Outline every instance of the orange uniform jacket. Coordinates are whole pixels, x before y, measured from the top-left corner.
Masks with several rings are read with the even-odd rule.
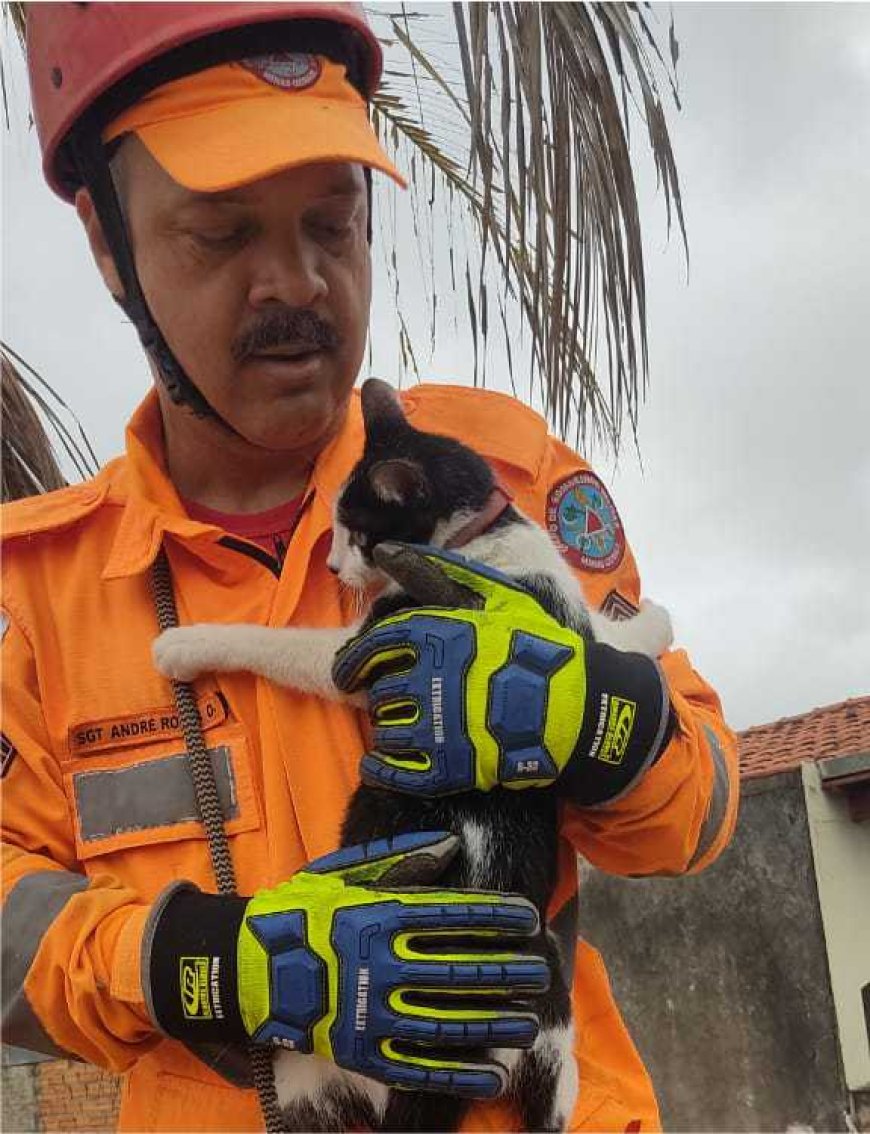
[[[356,394],[342,432],[319,456],[282,571],[261,550],[187,516],[164,469],[158,404],[152,392],[127,428],[127,452],[88,483],[6,506],[4,518],[3,765],[4,1041],[77,1057],[127,1074],[122,1092],[121,1130],[251,1130],[262,1128],[255,1092],[232,1085],[178,1043],[155,1032],[143,1002],[139,971],[140,940],[152,899],[177,878],[214,890],[206,842],[195,812],[169,685],[153,668],[149,651],[157,631],[147,572],[162,541],[168,550],[182,623],[207,621],[329,627],[351,621],[355,612],[326,566],[333,498],[362,449],[362,427]],[[204,729],[221,784],[240,894],[281,882],[312,858],[335,849],[343,809],[357,782],[365,725],[360,713],[240,673],[196,683]],[[576,909],[577,851],[604,871],[627,875],[677,874],[701,869],[716,857],[731,837],[737,801],[736,748],[715,694],[678,649],[662,661],[678,723],[668,749],[640,783],[618,800],[597,810],[568,809],[563,816],[561,867],[551,918]],[[509,397],[454,387],[423,385],[403,397],[412,424],[461,438],[485,455],[524,513],[545,524],[548,499],[589,466],[548,434],[543,420]],[[599,953],[580,939],[575,954],[574,995],[580,1094],[572,1129],[657,1129],[658,1114],[650,1081],[617,1012]],[[618,612],[639,601],[639,582],[631,550],[580,572],[591,604]],[[466,1129],[515,1129],[503,1103],[475,1107]]]

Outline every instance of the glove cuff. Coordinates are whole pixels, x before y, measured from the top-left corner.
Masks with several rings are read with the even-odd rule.
[[[143,940],[142,979],[148,1007],[155,1022],[165,1034],[189,1042],[245,1042],[249,1038],[242,1022],[238,996],[237,947],[239,933],[248,899],[239,897],[205,894],[189,884],[180,884],[167,890],[155,905]]]
[[[629,790],[658,758],[669,742],[675,722],[663,676],[657,664],[646,655],[621,651],[601,643],[586,643],[586,706],[582,728],[574,753],[559,779],[560,791],[581,806],[589,807],[612,802]]]

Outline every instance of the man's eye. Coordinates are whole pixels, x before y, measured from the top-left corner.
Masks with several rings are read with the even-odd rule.
[[[331,239],[335,239],[340,240],[350,235],[352,231],[352,225],[329,222],[317,222],[314,226],[317,232]]]
[[[240,245],[246,237],[246,230],[241,228],[234,228],[226,230],[192,230],[189,234],[199,244],[207,249],[218,250],[227,249]]]
[[[350,215],[346,214],[337,216],[325,216],[312,218],[310,224],[314,233],[333,241],[342,241],[351,237],[355,230],[356,209]]]

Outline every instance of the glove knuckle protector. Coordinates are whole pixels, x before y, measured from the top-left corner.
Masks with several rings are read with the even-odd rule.
[[[665,748],[675,723],[661,674],[652,658],[623,652],[585,639],[557,622],[516,582],[483,565],[470,564],[453,554],[424,548],[420,555],[484,600],[480,608],[417,610],[382,619],[346,648],[335,665],[343,687],[359,687],[371,674],[370,705],[374,728],[374,749],[363,758],[361,773],[367,782],[427,797],[504,786],[515,789],[548,786],[559,780],[561,791],[583,807],[608,802],[632,786]]]
[[[472,1050],[490,1045],[527,1046],[534,1041],[539,1024],[527,1001],[548,988],[549,972],[545,960],[516,948],[539,931],[537,911],[520,897],[439,890],[380,890],[371,885],[429,880],[455,852],[457,839],[437,833],[419,833],[343,850],[311,864],[286,883],[248,899],[203,894],[187,886],[175,887],[155,909],[145,972],[154,1019],[168,1034],[189,1040],[255,1041],[322,1055],[348,1069],[394,1085],[491,1097],[504,1089],[505,1069],[469,1057]]]

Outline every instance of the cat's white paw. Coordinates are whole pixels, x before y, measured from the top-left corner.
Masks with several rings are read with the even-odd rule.
[[[565,1024],[542,1028],[532,1048],[512,1053],[497,1050],[493,1056],[506,1067],[512,1080],[507,1091],[519,1102],[528,1130],[564,1131],[569,1128],[579,1092],[578,1068],[574,1054],[574,1024],[570,1021]],[[530,1091],[532,1083],[536,1087]]]
[[[649,600],[643,599],[640,605],[640,613],[631,621],[637,631],[641,645],[639,649],[651,657],[656,658],[670,648],[674,640],[671,618],[667,609]]]
[[[168,677],[184,681],[192,680],[216,664],[216,642],[215,627],[204,624],[172,628],[163,632],[154,642],[152,648],[152,657],[157,670]]]
[[[555,1074],[555,1088],[549,1113],[544,1124],[545,1130],[564,1131],[569,1128],[579,1092],[579,1080],[578,1069],[574,1053],[574,1032],[572,1023],[563,1028],[544,1029],[536,1042],[535,1049],[545,1066],[549,1065]]]
[[[389,1087],[338,1067],[331,1061],[316,1055],[280,1050],[274,1056],[273,1068],[275,1089],[279,1108],[286,1114],[307,1122],[305,1126],[290,1124],[285,1129],[311,1129],[335,1131],[373,1127],[377,1129],[385,1114],[389,1098]],[[311,1119],[316,1114],[316,1124]]]
[[[664,607],[647,600],[643,600],[638,613],[629,619],[614,620],[597,612],[591,612],[589,617],[595,639],[623,651],[642,653],[654,660],[672,646],[673,632],[669,613]]]

